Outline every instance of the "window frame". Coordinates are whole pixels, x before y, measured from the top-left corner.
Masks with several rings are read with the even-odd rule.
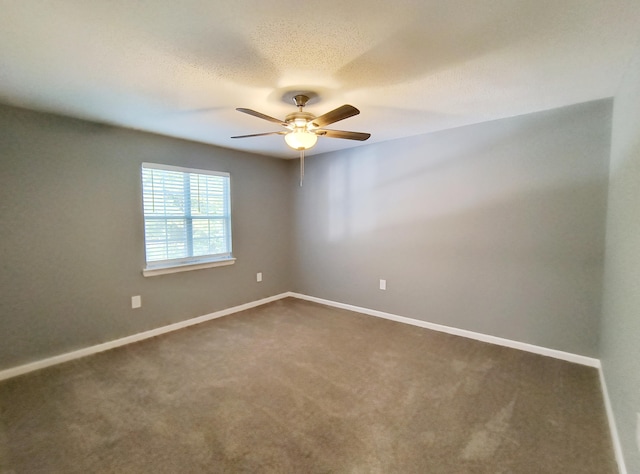
[[[196,169],[156,163],[142,162],[140,169],[144,242],[145,266],[142,273],[145,277],[214,267],[231,265],[235,263],[232,251],[232,216],[231,193],[231,173],[209,170]],[[179,258],[151,261],[147,261],[147,228],[146,224],[148,219],[166,220],[167,216],[149,216],[145,215],[144,169],[179,172],[188,175],[206,175],[226,177],[228,182],[225,198],[225,211],[223,217],[215,218],[224,220],[225,232],[229,251],[221,254],[211,254],[199,256],[190,256]],[[185,228],[186,236],[193,235],[193,221],[204,220],[210,221],[212,217],[192,217],[190,207],[182,215],[168,216],[185,219]],[[192,243],[187,236],[184,243],[189,247]],[[185,196],[185,201],[189,201],[191,196]]]

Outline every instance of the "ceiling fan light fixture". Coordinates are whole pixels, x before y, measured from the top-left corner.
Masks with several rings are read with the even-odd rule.
[[[312,148],[316,144],[318,137],[316,134],[306,130],[305,128],[297,128],[290,132],[285,135],[285,140],[288,146],[296,150],[306,150]]]
[[[285,127],[288,131],[271,132],[237,136],[231,138],[243,138],[270,135],[284,135],[285,141],[288,146],[300,152],[300,186],[302,186],[304,177],[304,165],[305,151],[316,145],[319,136],[364,141],[370,137],[369,133],[334,130],[328,130],[323,127],[353,116],[360,113],[358,109],[348,104],[341,106],[318,117],[310,113],[305,113],[303,109],[310,97],[303,94],[297,94],[294,98],[295,105],[300,109],[296,112],[291,113],[281,120],[247,108],[239,108],[235,110]]]

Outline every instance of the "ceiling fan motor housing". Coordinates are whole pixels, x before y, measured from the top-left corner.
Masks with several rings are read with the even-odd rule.
[[[286,123],[297,128],[304,127],[314,119],[315,119],[315,115],[305,112],[298,111],[300,112],[295,112],[287,115],[285,119]]]
[[[303,112],[303,108],[310,98],[306,95],[300,94],[293,97],[293,100],[296,106],[299,107],[299,111],[288,114],[285,119],[286,123],[296,128],[304,128],[309,129],[313,128],[311,125],[312,120],[316,118],[312,113]]]

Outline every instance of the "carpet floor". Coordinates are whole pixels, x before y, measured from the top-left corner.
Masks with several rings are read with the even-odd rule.
[[[616,473],[616,468],[596,369],[291,298],[286,299],[148,340],[0,382],[0,473],[429,473]]]

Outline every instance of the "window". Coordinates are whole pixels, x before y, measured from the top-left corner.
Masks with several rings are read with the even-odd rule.
[[[142,163],[142,183],[145,238],[146,267],[142,274],[148,276],[229,264],[235,263],[232,257],[230,202],[230,177],[228,173],[189,169],[172,166],[147,163]]]

